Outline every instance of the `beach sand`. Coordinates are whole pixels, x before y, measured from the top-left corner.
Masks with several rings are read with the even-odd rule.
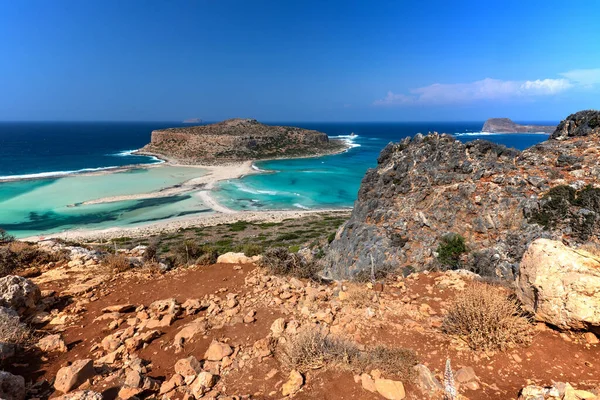
[[[60,239],[77,242],[103,241],[121,237],[140,238],[158,234],[175,232],[182,229],[233,223],[238,221],[257,222],[280,222],[285,219],[295,219],[321,213],[333,213],[347,214],[351,209],[290,210],[274,211],[236,211],[227,209],[229,212],[217,212],[197,215],[193,215],[177,218],[154,222],[149,224],[132,227],[115,227],[98,230],[75,229],[49,235],[28,237],[20,240],[35,242],[50,239]]]

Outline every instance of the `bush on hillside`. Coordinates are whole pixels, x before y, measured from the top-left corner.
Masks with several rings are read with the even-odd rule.
[[[101,264],[107,271],[117,273],[124,272],[132,268],[132,264],[128,258],[122,254],[108,254],[102,259]]]
[[[442,329],[445,333],[456,336],[465,341],[471,349],[485,351],[502,351],[512,347],[526,345],[531,342],[533,332],[531,323],[522,310],[517,300],[509,295],[505,289],[482,283],[477,283],[466,287],[464,291],[458,294],[443,321]]]
[[[262,258],[259,263],[260,266],[267,269],[271,274],[278,275],[286,275],[301,278],[318,280],[318,273],[320,269],[319,265],[312,261],[308,261],[298,253],[291,253],[285,248],[272,248],[264,252]]]
[[[461,263],[460,260],[461,255],[468,252],[464,237],[458,234],[451,233],[442,237],[437,249],[438,260],[444,268],[448,268],[455,269],[459,268]]]
[[[2,245],[10,243],[14,241],[15,239],[15,237],[9,234],[4,230],[1,227],[0,229],[0,245]]]

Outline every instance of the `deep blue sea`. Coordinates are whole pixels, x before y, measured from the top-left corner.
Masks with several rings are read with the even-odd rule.
[[[148,192],[179,184],[200,173],[191,169],[170,167],[135,170],[99,176],[64,176],[65,172],[84,171],[136,164],[153,164],[160,161],[154,158],[129,154],[149,142],[151,130],[184,125],[172,122],[66,123],[40,123],[0,122],[0,179],[29,177],[34,179],[0,182],[0,226],[19,237],[44,234],[77,228],[96,229],[114,226],[128,226],[192,214],[211,212],[198,197],[191,194],[158,199],[132,200],[92,205],[80,205],[85,201],[110,196]],[[256,162],[254,167],[262,173],[220,183],[213,191],[213,197],[225,206],[240,210],[339,208],[351,207],[356,198],[361,179],[368,168],[375,166],[378,154],[386,144],[418,133],[437,132],[454,134],[460,140],[486,139],[512,147],[523,149],[547,139],[547,134],[485,134],[480,132],[484,121],[470,122],[377,123],[318,123],[278,122],[273,125],[292,125],[324,132],[333,138],[341,138],[351,143],[352,148],[342,154],[315,158]],[[519,121],[523,123],[556,124],[548,121]]]

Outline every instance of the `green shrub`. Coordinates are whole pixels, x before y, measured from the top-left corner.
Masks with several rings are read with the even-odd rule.
[[[264,252],[264,248],[262,245],[254,243],[247,243],[243,245],[242,245],[240,249],[240,251],[244,253],[246,256],[251,257],[262,254],[263,250]]]
[[[238,232],[243,231],[251,224],[245,221],[238,221],[229,225],[229,230],[232,232]]]
[[[437,250],[438,255],[437,257],[439,262],[445,267],[450,267],[453,269],[457,269],[460,265],[460,256],[463,254],[468,252],[464,237],[458,234],[453,233],[443,236]]]
[[[13,242],[15,239],[15,237],[9,234],[4,230],[1,227],[0,230],[0,245],[4,245]]]
[[[300,251],[300,246],[298,245],[293,245],[289,247],[289,252],[294,253],[298,253],[299,249]]]
[[[334,240],[336,236],[336,232],[333,232],[329,234],[327,238],[328,243],[331,244]]]

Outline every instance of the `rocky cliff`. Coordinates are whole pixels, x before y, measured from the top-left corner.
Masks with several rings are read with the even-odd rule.
[[[561,123],[550,139],[522,152],[482,140],[464,143],[447,134],[417,135],[394,144],[390,143],[380,154],[377,167],[368,171],[362,182],[351,218],[340,230],[331,246],[339,259],[326,272],[335,277],[352,275],[360,271],[381,268],[389,265],[415,269],[443,267],[438,259],[441,242],[451,233],[465,238],[467,252],[460,254],[460,265],[482,274],[513,277],[526,247],[532,240],[542,237],[556,239],[574,245],[594,239],[600,232],[600,190],[593,187],[600,180],[600,125],[600,111],[586,111],[571,115]]]
[[[530,125],[523,125],[517,124],[508,118],[489,118],[484,124],[482,130],[483,132],[498,133],[541,133],[539,132],[552,133],[556,128],[556,126]]]
[[[140,153],[160,156],[177,162],[190,164],[199,163],[217,163],[270,158],[310,156],[338,152],[345,148],[344,143],[338,140],[330,140],[325,133],[293,127],[264,125],[253,119],[232,119],[209,125],[167,129],[152,131],[151,142],[142,149]]]

